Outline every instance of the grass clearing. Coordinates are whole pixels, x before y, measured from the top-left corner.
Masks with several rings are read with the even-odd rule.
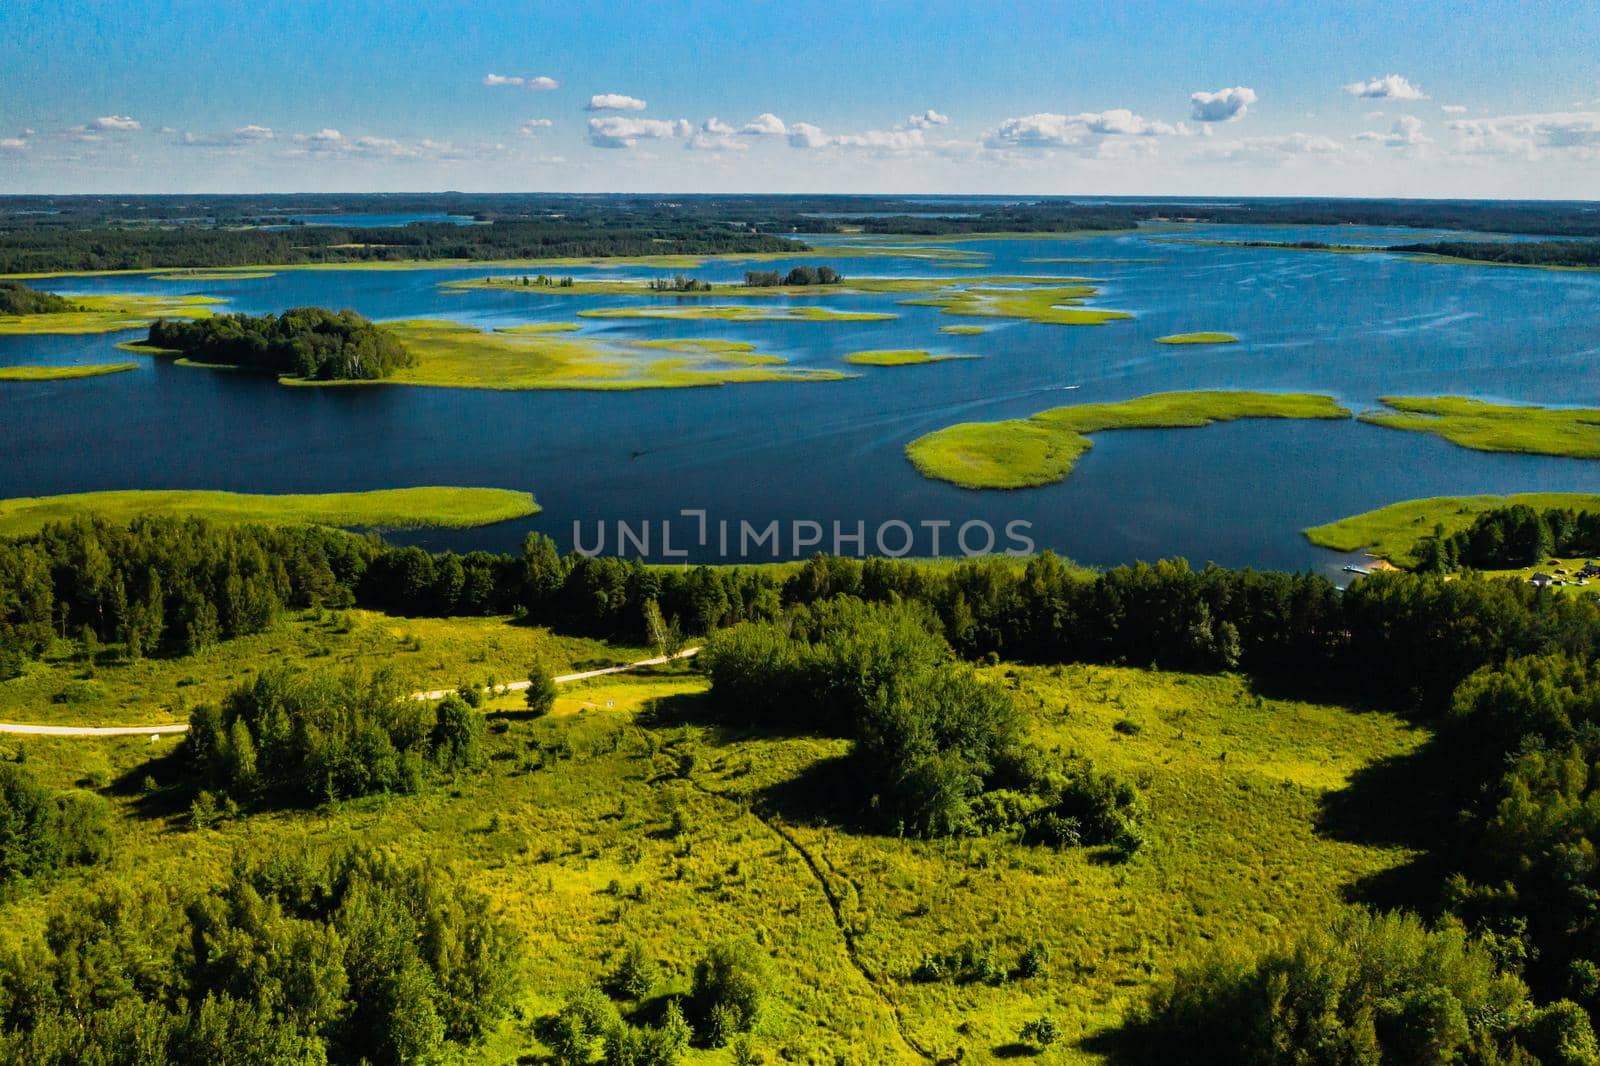
[[[924,476],[975,489],[1011,489],[1040,486],[1065,479],[1078,458],[1093,445],[1086,434],[1119,429],[1202,427],[1216,422],[1252,418],[1348,419],[1350,412],[1323,395],[1201,390],[1153,394],[1119,402],[1064,406],[1040,412],[1028,418],[984,423],[960,423],[925,435],[907,444],[906,455]]]
[[[141,514],[201,517],[213,521],[231,523],[310,523],[342,527],[400,528],[432,526],[458,528],[485,525],[536,514],[540,508],[529,493],[497,488],[420,487],[339,493],[269,495],[203,490],[119,490],[0,500],[0,536],[33,534],[48,524],[97,514],[119,524]]]
[[[180,296],[116,295],[72,296],[68,298],[81,307],[80,311],[23,315],[0,315],[0,335],[84,335],[114,332],[148,327],[155,318],[203,318],[212,315],[212,306],[225,302],[217,298],[192,295]]]
[[[27,365],[0,367],[0,381],[29,382],[85,378],[132,371],[140,366],[136,363],[117,363],[111,364],[47,365]]]
[[[1156,343],[1171,345],[1220,344],[1238,343],[1239,338],[1231,334],[1220,332],[1203,332],[1196,332],[1175,334],[1157,338]]]
[[[1325,923],[1342,908],[1346,886],[1404,863],[1409,852],[1335,841],[1316,830],[1322,803],[1367,763],[1412,752],[1424,737],[1390,715],[1258,697],[1240,679],[1088,666],[1002,666],[984,672],[1011,690],[1036,741],[1138,781],[1148,803],[1147,844],[1129,864],[1107,864],[1089,850],[1033,848],[1002,838],[923,841],[853,831],[812,817],[810,800],[827,792],[843,743],[720,727],[699,713],[703,678],[679,671],[614,676],[563,688],[551,716],[522,718],[516,696],[490,702],[489,765],[414,796],[377,797],[306,811],[267,812],[192,830],[182,812],[160,802],[175,770],[161,761],[176,741],[0,738],[0,745],[26,748],[30,768],[52,787],[81,783],[106,795],[115,813],[111,876],[173,885],[222,882],[234,855],[364,842],[448,867],[469,887],[485,892],[526,938],[519,1007],[528,1018],[550,1013],[570,987],[599,981],[628,941],[639,941],[664,969],[659,994],[687,991],[693,961],[709,942],[734,934],[755,938],[771,956],[772,984],[755,1044],[768,1061],[920,1062],[927,1056],[984,1061],[1012,1056],[1021,1024],[1047,1014],[1064,1030],[1048,1061],[1100,1062],[1082,1042],[1115,1025],[1150,986],[1224,942],[1248,951]],[[511,675],[536,649],[555,667],[579,666],[584,655],[625,661],[636,653],[489,619],[403,620],[355,612],[299,621],[193,659],[99,668],[98,680],[133,703],[212,700],[270,663],[309,656],[333,666],[393,661],[424,685]],[[1026,947],[1041,945],[1049,958],[1040,976],[994,983],[915,982],[910,974],[925,953],[956,949],[970,940],[1010,967]],[[0,944],[39,934],[48,911],[106,875],[80,869],[28,896],[0,904]],[[76,664],[60,663],[0,686],[0,708],[9,715],[72,677]],[[464,1061],[501,1064],[549,1052],[511,1020]],[[727,1063],[727,1053],[695,1050],[689,1063]],[[1125,718],[1140,723],[1136,736],[1117,729]],[[90,715],[77,705],[48,713]]]
[[[1537,510],[1562,509],[1600,511],[1600,494],[1580,493],[1526,493],[1506,495],[1441,496],[1400,502],[1303,530],[1307,539],[1318,546],[1341,552],[1364,550],[1399,566],[1412,566],[1416,561],[1411,551],[1420,539],[1433,533],[1436,526],[1442,526],[1447,536],[1470,527],[1478,515],[1491,510],[1524,504]]]
[[[1600,458],[1600,408],[1553,408],[1531,405],[1498,404],[1464,397],[1380,397],[1380,401],[1388,410],[1372,410],[1359,415],[1362,422],[1393,429],[1432,433],[1462,447],[1483,451],[1549,455],[1591,459]]]

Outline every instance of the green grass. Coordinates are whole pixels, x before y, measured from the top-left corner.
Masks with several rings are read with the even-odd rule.
[[[224,301],[206,296],[117,295],[74,296],[69,298],[83,309],[79,311],[28,315],[0,315],[0,335],[91,334],[114,332],[147,327],[155,318],[200,318],[212,315],[212,306]]]
[[[922,436],[906,446],[906,455],[924,476],[975,489],[1012,489],[1039,486],[1064,479],[1078,458],[1093,445],[1086,434],[1119,429],[1202,427],[1216,422],[1250,418],[1346,419],[1351,413],[1326,396],[1235,391],[1191,391],[1154,394],[1119,402],[1065,406],[1043,411],[1026,419],[958,424]]]
[[[711,283],[708,288],[691,291],[664,291],[651,288],[651,278],[574,279],[570,285],[522,285],[521,275],[500,275],[441,282],[440,287],[448,291],[465,291],[478,289],[553,296],[628,295],[678,299],[696,299],[740,297],[793,298],[822,297],[839,294],[867,294],[894,293],[929,294],[978,285],[1053,285],[1085,283],[1088,279],[1040,275],[1006,275],[957,278],[945,277],[869,277],[847,278],[829,285],[749,286],[739,283]]]
[[[197,516],[220,522],[311,523],[344,527],[402,528],[432,526],[459,528],[491,524],[538,513],[539,508],[529,493],[495,488],[421,487],[338,493],[298,495],[247,494],[201,490],[122,490],[0,500],[0,536],[34,533],[47,524],[96,514],[118,523],[142,514]]]
[[[27,382],[85,378],[137,370],[139,363],[116,363],[112,364],[86,364],[62,366],[30,365],[0,367],[0,381]]]
[[[1389,409],[1361,413],[1360,421],[1393,429],[1433,433],[1462,447],[1483,451],[1552,455],[1589,459],[1600,458],[1600,408],[1548,408],[1539,406],[1498,404],[1462,397],[1381,397],[1379,401]]]
[[[1600,511],[1600,494],[1578,493],[1527,493],[1507,495],[1442,496],[1399,502],[1378,509],[1306,529],[1304,534],[1314,545],[1345,553],[1362,550],[1400,566],[1414,565],[1413,549],[1419,540],[1433,533],[1436,526],[1441,526],[1448,535],[1468,528],[1479,514],[1499,508],[1524,505],[1540,510],[1559,509]]]
[[[939,327],[939,332],[945,334],[963,336],[979,335],[989,332],[992,327],[969,325],[948,325]]]
[[[1066,325],[1097,325],[1116,320],[1133,318],[1126,312],[1083,307],[1083,302],[1099,293],[1092,285],[1079,285],[1021,288],[1006,288],[975,285],[904,302],[911,305],[940,307],[945,314],[964,316],[1014,318],[1043,324]]]
[[[222,269],[210,270],[192,269],[149,274],[151,280],[171,281],[259,280],[275,276],[273,271],[230,270]]]
[[[845,355],[843,361],[850,364],[889,367],[932,363],[973,357],[954,355],[934,355],[925,350],[870,350],[855,352]]]
[[[549,330],[500,329],[490,333],[453,321],[413,320],[383,324],[417,357],[416,363],[379,382],[359,382],[355,385],[387,384],[507,390],[558,389],[613,390],[690,387],[766,382],[840,380],[848,376],[838,371],[787,366],[783,357],[756,352],[750,344],[720,340],[612,341],[586,337],[554,337]],[[284,378],[286,384],[318,385]]]
[[[693,962],[708,942],[733,934],[754,937],[772,957],[768,1009],[754,1041],[767,1062],[920,1062],[907,1037],[931,1056],[981,1062],[1008,1056],[1023,1022],[1049,1014],[1065,1036],[1043,1062],[1100,1062],[1082,1042],[1114,1026],[1150,987],[1224,943],[1246,952],[1329,922],[1352,884],[1405,863],[1409,852],[1337,841],[1317,831],[1321,804],[1366,764],[1411,753],[1424,737],[1388,714],[1256,697],[1241,679],[1082,666],[1040,668],[1000,665],[984,673],[1011,689],[1034,740],[1060,753],[1077,752],[1138,783],[1149,805],[1146,846],[1126,865],[1107,864],[1088,850],[1031,848],[1002,837],[928,842],[856,831],[809,816],[806,803],[830,786],[842,743],[709,725],[698,712],[705,681],[691,674],[623,675],[564,689],[547,718],[498,717],[489,738],[489,766],[414,796],[377,797],[304,812],[261,813],[198,831],[138,793],[146,775],[167,786],[177,770],[161,761],[175,741],[0,738],[0,747],[25,748],[30,769],[55,788],[80,783],[106,794],[114,813],[110,871],[80,870],[0,907],[0,948],[41,935],[46,914],[108,878],[190,886],[221,883],[235,855],[364,843],[449,867],[467,886],[484,892],[525,938],[518,1007],[530,1019],[550,1013],[570,987],[599,981],[624,943],[636,939],[664,966],[660,995],[686,992]],[[82,672],[79,662],[50,663],[0,687],[0,714],[35,713],[97,721],[216,698],[269,664],[307,661],[342,668],[393,662],[421,687],[517,676],[535,650],[559,670],[589,659],[625,661],[635,653],[490,619],[404,620],[352,612],[297,621],[191,659],[99,667],[95,677],[118,709],[50,704],[51,695]],[[924,953],[956,948],[971,939],[1010,964],[1035,942],[1050,953],[1044,976],[995,984],[914,983],[909,974]],[[510,1020],[465,1062],[507,1064],[548,1054],[526,1028]],[[689,1064],[727,1064],[727,1052],[694,1049]],[[1114,728],[1127,717],[1142,726],[1135,737]],[[517,696],[490,705],[514,713]]]
[[[1175,334],[1157,338],[1157,343],[1172,345],[1209,344],[1225,344],[1238,342],[1239,338],[1234,335],[1221,332],[1192,332],[1188,333]]]
[[[497,327],[494,332],[515,335],[534,335],[576,332],[582,329],[582,325],[578,323],[546,322]]]
[[[898,315],[890,313],[842,311],[836,309],[805,306],[799,307],[767,307],[734,305],[685,307],[662,305],[658,306],[589,309],[577,312],[579,317],[609,319],[703,320],[737,322],[786,321],[839,322],[882,321],[896,319]]]

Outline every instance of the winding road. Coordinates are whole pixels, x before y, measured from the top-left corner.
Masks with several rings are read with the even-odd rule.
[[[0,734],[64,737],[84,737],[157,736],[179,734],[188,731],[188,722],[143,726],[80,727],[13,723],[0,723]],[[675,660],[693,657],[702,650],[700,646],[694,646],[670,655],[659,656],[625,664],[553,677],[557,684],[571,683],[652,666],[663,665]],[[437,700],[457,690],[450,688],[411,694],[414,700]],[[498,686],[499,692],[515,692],[530,688],[530,681],[522,680]]]

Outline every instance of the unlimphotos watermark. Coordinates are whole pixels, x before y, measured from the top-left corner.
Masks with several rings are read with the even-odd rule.
[[[725,559],[795,559],[820,551],[836,555],[937,558],[949,555],[976,557],[998,553],[1010,556],[1026,556],[1035,553],[1029,520],[1006,521],[1000,532],[987,520],[918,519],[891,519],[880,522],[800,519],[788,520],[711,519],[706,509],[683,509],[673,519],[596,521],[588,532],[582,520],[573,521],[573,550],[589,558],[605,554],[663,560],[687,560],[691,553]]]

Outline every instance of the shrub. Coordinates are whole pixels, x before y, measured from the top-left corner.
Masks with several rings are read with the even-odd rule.
[[[658,979],[658,969],[654,961],[640,943],[633,941],[625,948],[616,967],[608,977],[607,988],[614,996],[637,1001],[647,998]]]
[[[741,1032],[749,1032],[756,1022],[768,982],[768,959],[753,941],[740,938],[715,943],[694,966],[690,1000],[697,1026],[712,1046],[721,1046]]]
[[[13,763],[0,763],[0,891],[19,881],[51,875],[68,866],[102,863],[109,853],[109,810],[104,800],[95,794],[78,791],[55,791],[38,782],[26,767]]]
[[[1019,1034],[1022,1041],[1041,1049],[1046,1049],[1057,1042],[1062,1035],[1060,1025],[1050,1016],[1043,1016],[1023,1025]]]
[[[530,685],[525,694],[526,705],[534,715],[541,716],[548,714],[552,708],[557,695],[557,688],[552,675],[546,668],[541,660],[537,659],[530,665],[529,678]]]

